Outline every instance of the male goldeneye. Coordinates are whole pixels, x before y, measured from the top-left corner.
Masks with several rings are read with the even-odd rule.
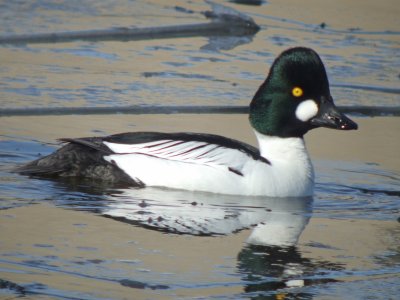
[[[302,137],[311,129],[325,127],[343,130],[357,129],[357,124],[338,111],[333,102],[324,65],[316,52],[307,48],[297,47],[285,51],[275,60],[265,81],[259,88],[250,105],[249,119],[258,141],[259,149],[233,139],[211,134],[142,132],[124,133],[103,137],[73,138],[59,139],[67,144],[52,154],[17,168],[17,172],[28,175],[58,177],[84,177],[103,180],[115,183],[126,183],[139,187],[152,186],[227,194],[284,197],[313,195],[314,174],[312,165]]]

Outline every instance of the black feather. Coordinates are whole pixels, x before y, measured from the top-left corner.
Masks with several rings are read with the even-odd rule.
[[[136,186],[141,186],[141,184],[133,180],[123,171],[113,164],[108,162],[103,159],[104,152],[94,148],[85,143],[77,143],[71,140],[69,143],[51,154],[28,163],[13,170],[15,172],[25,175],[47,177],[80,177],[116,183],[125,183]]]
[[[136,144],[147,143],[157,141],[174,140],[184,142],[192,141],[203,142],[216,145],[218,147],[224,147],[238,150],[257,160],[270,164],[269,161],[261,156],[258,149],[247,144],[218,135],[193,133],[170,133],[148,132],[134,132],[117,134],[104,137],[68,138],[58,139],[67,144],[48,156],[43,157],[19,167],[13,171],[25,175],[51,177],[82,177],[111,182],[127,183],[137,186],[145,185],[139,180],[135,180],[130,177],[114,163],[105,160],[104,157],[115,153],[105,145],[104,142],[123,144]],[[238,175],[243,176],[240,171],[230,168],[228,170]]]

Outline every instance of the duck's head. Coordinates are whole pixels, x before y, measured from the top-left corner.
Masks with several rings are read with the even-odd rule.
[[[301,137],[309,130],[319,127],[324,127],[342,130],[357,129],[357,124],[351,120],[337,109],[331,97],[327,75],[323,64],[317,53],[311,49],[297,47],[285,51],[274,61],[267,78],[257,91],[250,105],[250,122],[254,129],[262,134],[283,137]]]

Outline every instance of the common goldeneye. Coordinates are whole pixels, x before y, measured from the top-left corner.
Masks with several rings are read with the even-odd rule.
[[[233,139],[211,134],[142,132],[124,133],[103,137],[71,138],[59,139],[67,144],[52,154],[29,163],[16,169],[20,174],[50,177],[83,177],[140,187],[153,186],[227,194],[260,196],[291,197],[309,196],[313,194],[314,178],[313,168],[302,137],[310,130],[319,127],[325,127],[343,130],[357,129],[357,124],[340,112],[335,106],[330,93],[328,79],[323,63],[316,52],[308,48],[296,47],[285,51],[275,60],[265,81],[260,87],[251,101],[249,119],[258,141],[259,149]]]

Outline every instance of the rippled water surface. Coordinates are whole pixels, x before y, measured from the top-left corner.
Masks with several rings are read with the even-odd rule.
[[[1,224],[7,233],[16,221],[37,224],[32,230],[33,240],[16,236],[16,249],[10,248],[12,241],[2,242],[1,273],[10,275],[31,274],[33,282],[22,280],[18,286],[11,286],[11,282],[3,280],[2,287],[10,290],[5,294],[24,295],[37,295],[66,298],[123,298],[120,292],[102,289],[85,293],[72,286],[57,287],[57,281],[48,283],[42,276],[67,277],[67,283],[83,280],[82,285],[110,284],[132,289],[124,292],[143,297],[138,291],[149,291],[146,297],[189,297],[202,295],[219,298],[263,298],[284,296],[288,298],[317,299],[321,296],[346,297],[349,290],[358,289],[351,295],[356,298],[388,296],[396,297],[399,278],[399,227],[396,219],[399,214],[399,174],[383,170],[375,165],[321,161],[316,161],[317,179],[315,198],[283,199],[229,196],[158,189],[113,189],[82,181],[51,181],[25,177],[3,171],[1,183],[2,207]],[[35,158],[38,153],[47,154],[54,148],[33,142],[2,141],[1,164],[2,168]],[[45,222],[52,222],[53,230],[44,229],[40,217],[42,213],[51,215],[55,212],[42,204],[88,213],[102,220],[100,225],[93,224],[89,219],[79,217],[67,222],[62,218],[55,223],[51,218],[43,216]],[[133,229],[127,237],[125,232],[114,231],[107,227],[115,226],[115,221]],[[26,214],[17,211],[27,207],[37,207]],[[92,242],[93,238],[110,240],[104,244],[98,241]],[[270,246],[255,246],[261,242]],[[107,254],[110,247],[115,254]],[[120,247],[126,248],[121,255]],[[297,246],[291,245],[299,239]]]
[[[141,105],[247,105],[251,96],[264,78],[271,62],[283,49],[297,45],[312,47],[318,51],[326,64],[334,95],[339,105],[368,105],[395,106],[399,104],[399,71],[400,66],[398,21],[393,21],[389,15],[386,27],[378,26],[372,31],[366,23],[364,28],[353,28],[351,24],[342,24],[335,18],[324,20],[322,13],[320,18],[309,23],[285,18],[286,14],[273,16],[277,5],[266,5],[259,6],[233,5],[233,7],[251,16],[262,28],[255,36],[213,38],[208,36],[179,39],[164,39],[127,42],[113,41],[87,42],[83,41],[55,44],[4,45],[1,49],[0,96],[3,108],[15,107],[114,106]],[[84,3],[69,1],[53,3],[48,1],[16,2],[6,1],[0,11],[1,26],[0,34],[42,33],[78,30],[100,29],[127,26],[143,27],[200,23],[208,22],[201,13],[212,7],[200,1],[192,3],[185,2],[168,5],[157,1],[88,1]]]
[[[385,128],[376,120],[381,132],[359,130],[367,145],[358,156],[350,152],[345,159],[323,156],[313,159],[316,171],[316,190],[313,198],[285,199],[228,196],[157,189],[115,188],[80,180],[53,181],[27,177],[9,172],[14,166],[54,151],[57,137],[110,134],[117,132],[138,130],[183,131],[187,129],[219,133],[250,142],[247,137],[252,132],[243,129],[243,119],[232,116],[230,123],[215,123],[210,115],[173,115],[168,119],[155,115],[141,116],[131,115],[129,121],[113,114],[94,116],[85,115],[83,108],[142,106],[246,106],[264,78],[274,57],[286,48],[301,45],[317,49],[326,65],[336,103],[341,106],[382,106],[398,109],[400,103],[399,76],[400,65],[398,8],[385,0],[369,19],[365,17],[375,7],[369,2],[356,11],[351,3],[347,10],[330,4],[318,11],[316,5],[304,6],[263,0],[260,6],[236,4],[232,2],[218,2],[250,15],[261,28],[255,36],[217,37],[208,34],[194,37],[117,41],[76,41],[65,43],[0,44],[0,124],[0,296],[11,299],[23,297],[31,299],[185,299],[189,298],[250,299],[396,299],[399,293],[400,277],[400,229],[399,225],[400,175],[395,137],[400,127],[398,121],[391,122],[393,128]],[[146,27],[208,23],[202,12],[211,10],[211,4],[199,1],[94,1],[39,1],[4,1],[0,3],[0,36],[127,27]],[[393,135],[390,146],[382,145],[382,153],[391,153],[384,159],[373,153],[380,135]],[[67,107],[82,109],[79,116],[58,116]],[[7,108],[27,112],[25,116],[7,115]],[[320,140],[320,152],[329,151],[326,141]],[[337,145],[337,151],[346,153],[346,145]],[[56,108],[56,114],[45,112],[49,108]]]

